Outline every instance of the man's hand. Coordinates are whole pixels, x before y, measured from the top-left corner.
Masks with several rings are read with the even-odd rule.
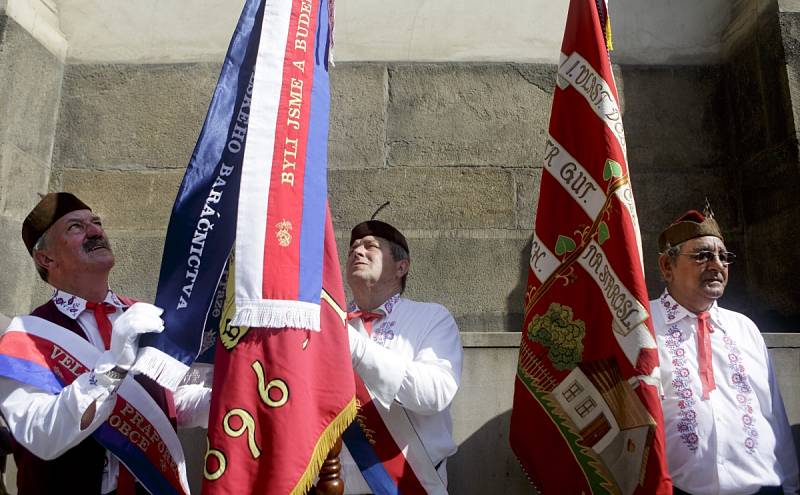
[[[160,333],[164,328],[164,324],[160,316],[164,310],[153,305],[139,302],[134,304],[113,323],[110,350],[103,354],[95,367],[96,372],[104,373],[115,367],[128,371],[135,361],[138,349],[138,339],[141,334],[148,333]]]

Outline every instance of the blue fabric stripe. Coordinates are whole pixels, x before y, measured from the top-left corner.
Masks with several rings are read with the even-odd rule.
[[[4,355],[0,355],[0,375],[37,388],[43,391],[53,394],[57,394],[64,388],[62,383],[51,370],[40,365],[23,359]]]
[[[108,450],[121,459],[128,468],[145,487],[151,494],[181,495],[155,467],[141,450],[137,447],[124,435],[112,427],[108,423],[104,423],[91,435]]]
[[[154,347],[186,364],[191,364],[199,352],[207,316],[222,273],[234,243],[242,162],[246,143],[240,141],[241,147],[229,147],[240,109],[249,111],[249,105],[243,106],[254,68],[260,39],[260,30],[265,0],[247,0],[230,44],[204,124],[175,201],[166,237],[155,304],[164,309],[165,332],[141,336],[140,345]],[[234,168],[224,179],[225,185],[215,185],[223,166]]]
[[[151,493],[155,493],[169,495],[173,494],[180,495],[151,463],[140,449],[133,445],[128,438],[113,428],[107,423],[103,423],[92,435],[101,445],[115,454],[124,462]],[[52,371],[37,364],[23,359],[0,355],[0,375],[37,388],[56,395],[63,389],[63,385]]]
[[[345,431],[342,437],[348,449],[370,488],[375,495],[400,495],[399,489],[395,482],[386,470],[376,454],[358,423],[355,420]]]
[[[327,153],[328,123],[330,104],[329,81],[327,66],[328,12],[328,0],[321,0],[315,38],[313,84],[312,88],[308,138],[306,153],[306,171],[304,179],[304,189],[302,223],[302,234],[300,247],[299,300],[319,304],[322,287],[323,251],[327,194]]]

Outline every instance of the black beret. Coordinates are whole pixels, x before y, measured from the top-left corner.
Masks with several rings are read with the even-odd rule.
[[[397,229],[391,225],[385,222],[377,220],[369,220],[358,224],[351,230],[350,245],[355,241],[369,235],[383,238],[393,242],[404,248],[406,252],[410,254],[407,241],[404,235]]]
[[[42,198],[37,205],[33,208],[24,221],[22,227],[22,237],[30,255],[36,243],[49,228],[64,215],[73,211],[80,210],[90,210],[92,209],[71,193],[63,192],[49,193]]]

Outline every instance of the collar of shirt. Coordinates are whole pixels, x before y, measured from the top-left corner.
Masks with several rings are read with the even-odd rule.
[[[396,306],[400,299],[400,293],[397,293],[388,298],[388,299],[372,312],[381,313],[385,317],[390,315]],[[355,301],[351,301],[348,306],[348,312],[360,310],[356,304]]]
[[[87,301],[81,297],[70,294],[67,292],[59,289],[55,289],[52,299],[57,308],[64,314],[75,321],[86,308]],[[119,309],[128,308],[117,296],[111,289],[109,289],[103,302],[110,304]]]
[[[659,306],[663,314],[665,323],[668,325],[678,322],[685,318],[689,318],[693,324],[697,318],[697,315],[679,304],[669,293],[666,288],[659,299]],[[711,307],[708,311],[710,319],[714,327],[722,329],[720,317],[719,306],[715,300]]]

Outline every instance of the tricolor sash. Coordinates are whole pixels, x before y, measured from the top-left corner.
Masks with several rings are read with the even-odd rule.
[[[320,330],[320,296],[322,289],[323,254],[327,193],[327,135],[329,104],[327,52],[331,12],[328,0],[273,0],[264,10],[253,84],[253,98],[249,118],[249,128],[242,166],[235,250],[240,263],[236,271],[236,312],[232,324],[251,327]]]
[[[129,374],[117,389],[117,399],[110,417],[91,435],[102,446],[113,453],[151,494],[189,494],[183,451],[178,438],[167,417],[141,385]],[[90,371],[102,352],[76,334],[62,327],[35,316],[15,317],[0,339],[0,376],[6,377],[55,395],[82,374]]]
[[[406,495],[423,494],[438,495],[447,494],[447,490],[412,423],[406,411],[401,405],[394,403],[387,409],[372,394],[365,383],[356,373],[356,396],[360,406],[356,419],[343,434],[343,439],[350,453],[372,491],[376,495]]]

